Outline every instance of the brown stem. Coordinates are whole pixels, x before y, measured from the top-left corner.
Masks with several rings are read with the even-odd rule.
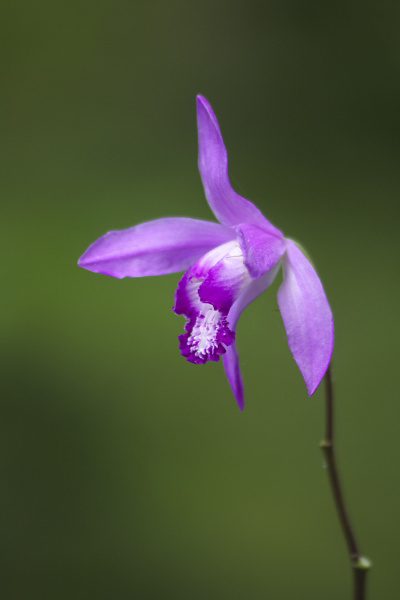
[[[334,499],[339,518],[348,548],[353,571],[354,591],[353,600],[365,600],[365,592],[366,574],[371,565],[370,561],[361,555],[358,544],[345,503],[336,460],[334,433],[334,398],[331,366],[329,366],[325,376],[326,392],[326,430],[325,439],[319,444],[324,453]]]

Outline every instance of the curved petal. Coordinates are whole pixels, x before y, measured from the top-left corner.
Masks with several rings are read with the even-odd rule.
[[[235,228],[238,234],[241,247],[243,251],[246,266],[252,278],[257,279],[273,268],[283,255],[286,249],[283,237],[279,237],[266,232],[257,225],[247,224],[242,224]]]
[[[238,298],[232,307],[228,315],[228,323],[231,330],[235,331],[236,325],[243,310],[271,285],[275,278],[280,267],[280,262],[275,267],[263,276],[258,279],[251,282],[251,283]],[[223,360],[225,371],[240,410],[242,411],[244,407],[244,392],[238,354],[235,341],[227,349],[223,356]]]
[[[278,292],[278,302],[287,334],[289,347],[306,383],[309,395],[313,394],[319,385],[329,365],[333,349],[334,334],[332,313],[320,280],[311,264],[294,242],[287,240],[287,252],[284,264],[284,280]]]
[[[235,241],[224,245],[229,248],[229,252],[214,265],[210,270],[206,278],[199,288],[198,294],[202,302],[211,304],[216,309],[226,316],[236,300],[243,291],[252,281],[247,270],[239,243]]]
[[[203,256],[194,264],[189,268],[182,278],[178,286],[175,296],[175,304],[174,311],[179,315],[183,314],[189,317],[200,312],[203,304],[209,301],[201,299],[198,292],[200,287],[207,278],[214,267],[227,256],[238,249],[238,244],[236,240],[232,240],[213,249]]]
[[[232,226],[242,223],[250,223],[257,224],[271,233],[281,234],[273,225],[269,223],[256,206],[236,193],[231,186],[228,173],[228,156],[216,117],[208,101],[203,96],[197,96],[197,103],[198,133],[199,139],[199,168],[208,202],[217,219],[225,225]]]
[[[223,356],[223,361],[225,372],[240,410],[243,411],[244,407],[244,393],[243,382],[240,369],[239,358],[235,341],[233,344],[227,347],[226,352]]]
[[[141,224],[126,230],[110,232],[92,244],[79,261],[78,265],[91,271],[113,276],[118,278],[168,274],[184,270],[212,248],[228,241],[235,237],[234,231],[217,223],[186,218],[164,218]]]
[[[234,342],[234,333],[228,328],[227,315],[230,307],[250,279],[241,254],[239,245],[237,241],[232,241],[212,250],[187,271],[180,282],[175,297],[175,304],[174,311],[178,314],[184,314],[189,320],[185,326],[186,333],[179,336],[181,353],[187,360],[196,364],[203,364],[209,360],[218,361],[221,355],[226,352],[226,347]]]

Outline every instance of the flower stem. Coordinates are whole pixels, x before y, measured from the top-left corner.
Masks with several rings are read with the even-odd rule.
[[[354,600],[365,600],[366,588],[366,576],[367,572],[371,566],[371,562],[365,557],[361,555],[359,547],[349,515],[346,506],[343,493],[336,460],[334,433],[334,400],[332,374],[331,366],[329,366],[325,376],[326,394],[326,428],[325,439],[320,443],[320,447],[324,453],[334,499],[339,518],[348,548],[353,572],[354,592],[353,596]]]

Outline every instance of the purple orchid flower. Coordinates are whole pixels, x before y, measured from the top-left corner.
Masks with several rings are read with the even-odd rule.
[[[316,391],[329,365],[333,348],[333,320],[331,310],[321,283],[313,267],[298,246],[274,227],[252,203],[240,196],[232,189],[228,174],[228,157],[218,123],[210,105],[204,97],[198,96],[197,105],[199,144],[199,168],[208,202],[219,223],[183,218],[164,218],[141,224],[126,230],[110,232],[92,244],[79,261],[78,265],[91,271],[121,278],[168,274],[188,269],[178,285],[175,297],[175,313],[186,317],[185,333],[179,336],[181,353],[189,362],[202,365],[209,360],[218,361],[222,355],[226,374],[240,409],[244,407],[244,394],[235,339],[236,325],[243,310],[270,286],[282,264],[284,277],[278,292],[278,303],[287,334],[289,347],[305,381],[310,396]]]

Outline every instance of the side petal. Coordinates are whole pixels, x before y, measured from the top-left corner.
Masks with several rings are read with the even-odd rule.
[[[257,279],[273,268],[285,252],[286,248],[283,237],[272,235],[255,225],[245,223],[236,227],[246,266],[252,278]]]
[[[320,280],[311,264],[294,242],[286,239],[287,251],[284,266],[284,280],[278,292],[278,302],[287,334],[289,347],[306,383],[309,396],[313,394],[319,385],[329,365],[333,349],[334,333],[332,313]]]
[[[250,285],[246,288],[233,305],[228,315],[228,323],[231,330],[235,331],[236,325],[243,310],[271,285],[275,278],[280,267],[280,262],[274,268],[263,276],[256,280],[252,281]],[[240,410],[242,411],[244,407],[244,394],[243,383],[240,368],[238,353],[235,340],[227,349],[223,356],[223,360],[225,371]]]
[[[244,393],[243,382],[240,369],[239,358],[236,344],[234,341],[233,344],[227,347],[226,352],[223,356],[223,361],[225,372],[240,410],[243,411],[244,407]]]
[[[184,270],[209,250],[234,238],[236,234],[228,228],[216,223],[186,218],[164,218],[138,225],[126,230],[109,232],[91,245],[78,262],[78,265],[91,271],[113,276],[118,278],[168,274]]]
[[[228,173],[228,156],[216,117],[208,101],[203,96],[197,96],[197,111],[199,146],[199,168],[208,202],[217,219],[225,225],[232,226],[242,223],[250,223],[257,224],[272,233],[281,234],[273,225],[269,223],[256,206],[236,193],[231,186]]]

